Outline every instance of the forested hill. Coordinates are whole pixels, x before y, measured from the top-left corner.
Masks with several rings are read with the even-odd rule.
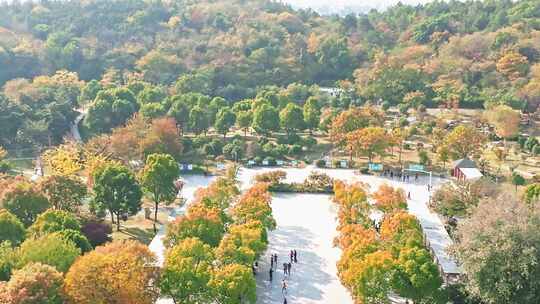
[[[214,97],[219,96],[232,103],[261,94],[261,89],[268,86],[285,87],[292,83],[349,88],[349,102],[381,101],[404,107],[430,106],[459,107],[481,107],[491,103],[505,103],[520,109],[535,110],[540,102],[540,0],[511,1],[507,0],[434,2],[421,6],[397,5],[382,12],[372,11],[367,14],[344,16],[321,16],[310,10],[294,10],[285,4],[263,0],[147,0],[85,0],[81,1],[17,1],[0,5],[0,86],[4,87],[0,99],[0,139],[3,145],[11,145],[14,138],[20,143],[59,141],[75,116],[73,109],[94,99],[99,89],[126,85],[135,96],[143,87],[153,86],[168,94],[192,92]],[[301,104],[306,101],[302,96],[295,99]]]
[[[152,83],[171,84],[183,73],[196,73],[212,79],[211,90],[215,95],[237,98],[252,94],[251,89],[261,85],[286,85],[293,82],[313,83],[329,85],[340,79],[353,79],[353,71],[358,68],[377,69],[379,82],[388,81],[387,77],[397,77],[406,86],[411,81],[425,80],[429,85],[435,82],[459,82],[475,95],[487,87],[501,88],[494,84],[506,73],[496,73],[496,62],[505,55],[510,63],[531,65],[539,60],[539,54],[540,2],[536,0],[523,1],[437,2],[418,7],[399,5],[380,13],[373,11],[366,15],[338,17],[322,17],[311,11],[294,11],[290,7],[271,1],[259,0],[199,1],[88,0],[84,1],[64,1],[16,2],[0,6],[0,84],[17,77],[29,78],[63,69],[77,72],[82,80],[101,79],[108,69],[117,69],[129,77],[141,77]],[[390,73],[378,70],[384,61],[397,59]],[[510,73],[526,82],[527,70],[518,66],[518,71]],[[358,81],[364,84],[369,73],[359,70]],[[376,86],[364,93],[370,98],[377,94]],[[404,97],[390,91],[382,99]],[[415,89],[422,89],[423,83],[417,83]]]

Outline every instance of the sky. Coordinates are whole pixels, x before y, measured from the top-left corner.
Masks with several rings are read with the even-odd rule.
[[[416,4],[429,2],[431,0],[360,0],[281,0],[284,2],[289,3],[295,7],[306,8],[311,8],[322,13],[328,12],[333,13],[339,12],[349,8],[356,10],[364,10],[366,11],[372,8],[383,9],[399,2],[406,4]]]

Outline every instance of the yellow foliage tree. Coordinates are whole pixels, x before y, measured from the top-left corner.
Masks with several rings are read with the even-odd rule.
[[[82,152],[80,147],[76,143],[72,142],[68,142],[64,144],[52,149],[48,150],[42,155],[42,159],[47,169],[51,170],[53,175],[70,175],[78,173],[83,167],[83,164],[81,158]]]
[[[66,275],[64,283],[64,291],[67,297],[67,303],[86,304],[124,303],[139,304],[149,304],[154,303],[158,296],[157,283],[158,268],[153,267],[156,261],[155,257],[145,245],[134,241],[118,241],[97,248],[93,251],[79,258],[72,266]]]

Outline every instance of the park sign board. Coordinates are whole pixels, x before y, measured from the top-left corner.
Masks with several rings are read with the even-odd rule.
[[[425,166],[420,164],[410,164],[409,166],[409,170],[414,171],[425,171]]]
[[[368,166],[369,170],[372,171],[383,171],[383,165],[380,163],[369,163]]]

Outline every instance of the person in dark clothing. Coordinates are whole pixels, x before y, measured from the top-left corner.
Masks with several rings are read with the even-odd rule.
[[[278,260],[278,256],[276,253],[274,256],[274,263],[276,264],[276,268],[278,264],[277,265]]]
[[[273,268],[274,264],[274,257],[272,254],[271,259],[271,268]]]
[[[272,282],[273,278],[273,268],[270,268],[269,273],[269,281]]]
[[[294,262],[297,263],[298,262],[297,257],[297,252],[298,251],[294,250]]]
[[[292,264],[290,263],[288,263],[287,266],[287,272],[289,276],[291,273]]]
[[[283,263],[283,269],[285,276],[287,273],[288,266],[287,263]]]
[[[292,249],[289,254],[290,257],[290,261],[293,262],[294,258],[294,253]]]
[[[288,303],[286,298],[284,298],[284,300],[283,304],[287,304]]]

